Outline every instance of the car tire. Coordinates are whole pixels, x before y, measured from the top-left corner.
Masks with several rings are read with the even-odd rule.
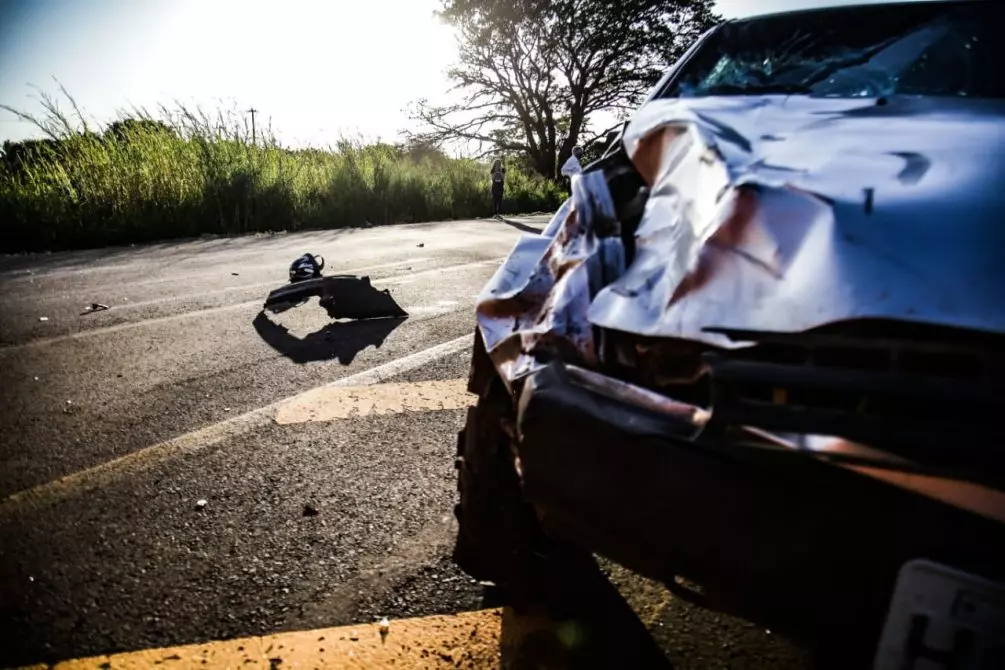
[[[476,406],[469,408],[465,425],[458,435],[456,464],[459,501],[455,508],[458,530],[453,556],[455,563],[475,579],[494,583],[507,602],[517,606],[546,600],[549,586],[555,582],[555,576],[572,562],[590,555],[544,535],[534,509],[523,496],[514,461],[515,404],[507,389],[493,368],[477,333],[469,389],[479,395]]]

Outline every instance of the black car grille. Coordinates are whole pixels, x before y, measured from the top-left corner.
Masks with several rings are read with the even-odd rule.
[[[718,425],[748,425],[774,431],[843,437],[894,452],[903,457],[959,471],[977,472],[1000,481],[1005,464],[1005,343],[999,337],[956,330],[897,324],[869,323],[832,327],[828,330],[796,334],[719,330],[732,339],[755,343],[749,348],[709,351],[702,355],[710,373],[713,421]]]

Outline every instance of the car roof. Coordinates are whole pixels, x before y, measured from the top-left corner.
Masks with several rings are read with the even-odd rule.
[[[809,15],[820,13],[827,13],[869,8],[886,9],[923,5],[930,6],[958,6],[966,4],[986,3],[994,0],[895,0],[888,2],[861,2],[845,4],[829,4],[816,7],[756,14],[727,20],[724,24],[737,24],[769,18],[788,16]],[[828,0],[832,3],[838,2],[838,0]]]

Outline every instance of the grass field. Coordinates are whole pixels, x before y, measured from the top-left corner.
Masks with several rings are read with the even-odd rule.
[[[163,108],[156,119],[149,116],[96,131],[83,123],[84,115],[77,111],[76,120],[64,114],[50,97],[45,116],[32,117],[7,107],[3,108],[32,121],[51,139],[18,147],[7,145],[0,167],[0,251],[11,252],[91,247],[211,234],[236,234],[261,231],[312,229],[477,217],[491,213],[487,164],[475,160],[449,158],[434,150],[407,150],[387,144],[369,145],[346,139],[324,149],[291,150],[280,146],[268,130],[260,131],[254,145],[243,122],[236,115]],[[550,211],[558,206],[563,195],[557,185],[510,167],[507,174],[506,212]]]

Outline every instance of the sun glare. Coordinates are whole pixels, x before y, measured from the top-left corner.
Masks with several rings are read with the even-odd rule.
[[[452,31],[435,17],[436,0],[373,0],[363,3],[346,0],[290,0],[281,4],[259,0],[153,0],[141,3],[106,0],[84,3],[40,2],[19,11],[19,25],[5,37],[0,58],[0,101],[18,107],[31,107],[32,84],[53,93],[56,77],[97,122],[106,122],[120,110],[134,105],[150,107],[177,100],[206,107],[257,108],[263,124],[270,118],[280,140],[291,145],[326,145],[342,135],[360,134],[369,139],[394,139],[409,120],[404,108],[414,99],[442,94],[449,86],[444,73],[456,54]],[[5,139],[29,133],[30,127],[15,128],[6,122],[2,129]]]

